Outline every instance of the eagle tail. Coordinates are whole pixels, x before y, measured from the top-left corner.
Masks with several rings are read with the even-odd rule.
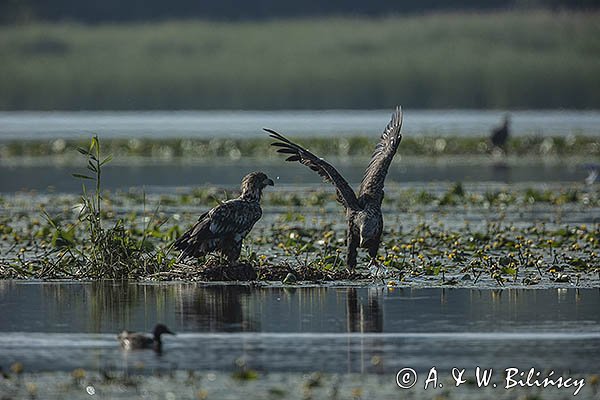
[[[187,257],[200,257],[205,255],[211,250],[207,241],[210,237],[210,220],[201,220],[174,242],[174,247],[182,252],[178,258],[179,261]]]

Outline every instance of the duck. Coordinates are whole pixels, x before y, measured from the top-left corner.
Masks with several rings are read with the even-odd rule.
[[[165,324],[157,324],[154,328],[151,336],[143,333],[139,333],[126,330],[122,331],[117,337],[123,349],[128,350],[148,349],[152,349],[158,352],[162,352],[162,347],[161,334],[168,334],[175,335]]]

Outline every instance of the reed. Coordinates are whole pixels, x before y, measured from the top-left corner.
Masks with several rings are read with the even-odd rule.
[[[456,13],[380,18],[331,18],[276,20],[268,22],[228,22],[184,21],[117,25],[41,24],[0,27],[0,110],[26,109],[220,109],[351,108],[387,108],[395,104],[405,104],[415,108],[600,108],[600,31],[597,13],[527,11],[523,12]]]

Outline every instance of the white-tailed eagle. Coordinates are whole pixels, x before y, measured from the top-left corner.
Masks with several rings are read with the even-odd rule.
[[[383,220],[381,206],[384,195],[384,183],[389,167],[401,141],[402,113],[401,108],[397,107],[384,131],[375,149],[364,175],[357,195],[340,173],[328,162],[289,140],[280,134],[270,129],[264,129],[277,141],[271,144],[279,148],[278,152],[289,155],[286,161],[297,161],[307,166],[336,187],[338,200],[345,207],[347,222],[347,264],[349,269],[355,269],[357,261],[357,248],[366,248],[371,258],[371,263],[377,263],[376,259],[383,229]]]
[[[176,241],[174,247],[182,251],[179,260],[189,257],[200,257],[215,251],[219,252],[228,259],[229,264],[235,263],[240,255],[242,242],[262,215],[262,210],[260,206],[262,191],[266,186],[273,186],[274,182],[261,172],[253,172],[243,178],[241,186],[241,193],[239,197],[222,203],[201,215],[197,223]]]

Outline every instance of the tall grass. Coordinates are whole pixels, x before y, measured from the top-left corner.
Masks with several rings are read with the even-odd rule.
[[[600,108],[600,13],[553,13],[545,11],[532,11],[527,13],[445,14],[375,19],[361,18],[339,18],[283,20],[260,23],[223,23],[196,21],[125,25],[35,24],[0,28],[0,109],[84,109],[347,108],[383,108],[400,103],[411,107],[534,108]]]
[[[59,218],[53,217],[43,210],[44,216],[52,228],[52,250],[36,260],[41,266],[39,273],[41,277],[63,274],[72,277],[91,279],[120,279],[137,278],[160,272],[169,267],[175,260],[167,261],[165,250],[149,243],[147,239],[152,232],[149,228],[150,223],[145,223],[141,236],[136,234],[133,229],[127,227],[123,218],[117,218],[110,228],[102,209],[102,170],[105,164],[111,161],[112,156],[102,156],[99,138],[93,136],[88,147],[80,147],[76,149],[86,157],[88,172],[84,174],[72,174],[77,178],[94,182],[95,190],[90,194],[84,182],[83,186],[78,223],[84,224],[85,237],[76,237],[77,225],[63,226]],[[53,253],[58,253],[58,257],[47,257]],[[156,216],[156,212],[148,219],[151,220]]]

